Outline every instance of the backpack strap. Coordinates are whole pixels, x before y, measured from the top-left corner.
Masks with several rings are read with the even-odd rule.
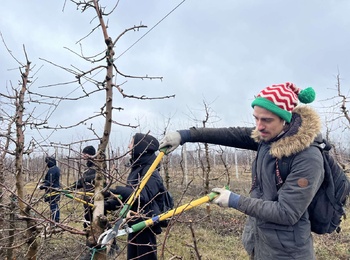
[[[277,159],[276,157],[276,182],[277,190],[279,190],[281,188],[287,177],[290,172],[291,166],[291,164],[295,156],[296,155],[294,155],[287,157],[282,157],[281,159]]]
[[[252,179],[251,186],[249,193],[250,195],[251,193],[256,186],[257,178],[257,174],[255,170],[255,173],[253,172],[254,175],[252,175]],[[262,144],[261,142],[260,142],[257,149],[257,153],[258,155]],[[253,167],[257,168],[257,158],[255,158],[254,163],[253,161],[254,165],[252,168],[255,168]]]
[[[291,166],[291,164],[295,157],[295,154],[292,155],[288,157],[283,157],[280,159],[276,159],[276,180],[277,190],[281,188],[287,177],[290,172]],[[309,146],[314,146],[318,148],[319,148],[320,152],[324,158],[324,151],[328,151],[331,149],[331,145],[324,139],[321,143],[315,142],[314,142]]]

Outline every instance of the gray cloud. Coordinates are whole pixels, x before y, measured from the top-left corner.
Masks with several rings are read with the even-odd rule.
[[[203,99],[209,104],[221,121],[214,124],[223,126],[248,124],[251,120],[250,104],[255,94],[267,85],[291,81],[303,88],[309,86],[315,87],[319,100],[335,95],[329,88],[334,86],[338,69],[344,77],[344,86],[348,84],[346,73],[349,69],[349,1],[304,1],[298,0],[276,1],[195,1],[187,0],[133,47],[117,59],[116,64],[124,74],[135,75],[164,76],[163,81],[128,79],[123,88],[127,93],[137,95],[158,96],[176,94],[176,99],[152,101],[128,100],[115,93],[114,100],[117,107],[124,107],[124,111],[115,113],[114,118],[117,122],[135,124],[141,123],[141,127],[136,130],[114,127],[112,139],[116,142],[126,144],[133,131],[151,131],[157,136],[162,133],[167,116],[172,118],[172,130],[193,125],[192,117],[203,118]],[[96,25],[93,11],[81,14],[70,1],[62,12],[64,1],[23,1],[2,2],[0,30],[13,53],[23,61],[22,43],[26,45],[29,57],[38,67],[44,65],[31,89],[44,85],[74,80],[73,76],[38,59],[43,58],[67,67],[74,66],[87,70],[94,66],[83,61],[63,47],[80,52],[80,45],[76,43]],[[129,33],[120,40],[116,47],[116,57],[120,55],[182,1],[136,1],[122,1],[108,21],[110,34],[114,40],[126,28],[142,23],[148,25],[147,29]],[[49,122],[53,125],[79,121],[90,113],[98,111],[104,100],[103,94],[78,102],[63,102]],[[19,72],[6,70],[16,66],[2,45],[0,49],[1,61],[0,73],[3,85],[8,79],[17,83]],[[85,55],[93,55],[104,50],[101,30],[97,30],[81,43]],[[52,134],[50,141],[71,140],[80,136],[88,137],[92,135],[84,126],[76,130]],[[47,93],[67,95],[75,90],[71,96],[80,96],[82,92],[76,84],[54,88],[39,89]],[[102,119],[95,122],[97,128],[101,128],[104,123]],[[117,84],[126,80],[118,76]],[[86,82],[85,87],[89,89],[95,88]],[[96,77],[103,78],[104,71]],[[315,101],[316,108],[322,106]],[[102,1],[105,5],[112,1]]]

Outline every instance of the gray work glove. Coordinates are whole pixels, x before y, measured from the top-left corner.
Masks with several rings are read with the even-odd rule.
[[[179,132],[170,132],[169,134],[168,132],[160,142],[159,149],[166,148],[166,154],[167,154],[173,151],[180,145],[181,141],[181,136]]]
[[[240,195],[237,194],[232,192],[231,191],[224,188],[213,188],[212,191],[219,194],[212,202],[222,207],[226,207],[237,208],[240,196]]]

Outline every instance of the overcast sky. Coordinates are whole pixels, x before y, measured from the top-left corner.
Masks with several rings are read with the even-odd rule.
[[[170,131],[201,124],[193,119],[204,120],[204,102],[210,107],[212,117],[210,126],[227,126],[248,125],[252,123],[252,110],[250,105],[254,97],[262,88],[275,83],[292,82],[303,88],[311,86],[316,90],[317,100],[311,105],[321,111],[325,99],[335,96],[336,74],[340,73],[345,94],[349,94],[350,60],[350,0],[286,0],[282,1],[272,0],[225,0],[221,1],[193,0],[180,1],[176,0],[121,0],[113,14],[108,17],[109,35],[115,40],[125,29],[141,23],[149,28],[127,33],[116,44],[116,64],[121,72],[128,75],[143,76],[163,76],[163,81],[117,78],[116,83],[122,84],[126,94],[153,97],[176,95],[176,98],[147,101],[123,99],[115,90],[113,106],[125,108],[120,112],[114,111],[113,119],[121,124],[142,125],[137,130],[113,125],[111,140],[114,146],[126,146],[130,138],[136,131],[150,132],[160,139],[167,120],[171,118]],[[68,0],[65,5],[63,0],[2,1],[0,12],[0,30],[7,45],[18,60],[25,62],[22,46],[25,45],[29,59],[36,66],[33,72],[43,66],[35,75],[35,81],[30,87],[31,91],[74,98],[84,94],[77,84],[41,88],[43,86],[72,81],[75,76],[44,61],[48,60],[63,67],[76,67],[87,71],[99,63],[89,64],[67,49],[80,53],[81,48],[86,56],[92,56],[104,51],[105,46],[101,30],[97,29],[87,38],[81,41],[97,25],[93,10],[82,13]],[[104,95],[99,94],[80,101],[63,101],[50,119],[49,125],[69,125],[97,112],[104,103]],[[5,49],[4,45],[0,43],[0,67],[1,91],[5,92],[9,82],[17,84],[19,77],[18,70],[9,70],[18,66]],[[85,126],[73,131],[56,132],[51,135],[49,131],[42,131],[41,136],[50,138],[45,142],[68,142],[92,137],[92,133]],[[102,118],[93,122],[97,133],[101,133],[104,122]],[[39,137],[37,132],[27,129],[27,139]],[[113,0],[101,1],[110,11]],[[89,83],[83,83],[86,90],[94,90],[94,86]],[[95,78],[102,81],[105,74],[102,70]],[[44,115],[48,107],[35,109]]]

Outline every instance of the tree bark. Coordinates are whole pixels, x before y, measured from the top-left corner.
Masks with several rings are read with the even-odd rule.
[[[25,198],[24,181],[23,161],[24,147],[24,132],[23,128],[26,124],[23,122],[24,110],[24,97],[27,90],[28,78],[30,70],[30,63],[27,59],[25,70],[22,74],[22,86],[19,93],[16,97],[16,113],[15,117],[16,133],[16,143],[15,158],[16,180],[16,185],[18,198],[18,205],[20,209],[20,213],[24,215],[24,216],[28,216],[30,212],[30,208],[27,207],[23,202]],[[36,236],[34,232],[35,228],[35,223],[29,220],[26,220],[27,231],[26,232],[28,250],[27,251],[26,258],[29,260],[35,260],[36,258],[38,245],[36,241]]]
[[[101,11],[96,0],[94,0],[94,5],[103,33],[105,42],[107,46],[106,56],[107,68],[106,77],[104,82],[106,94],[105,103],[105,113],[104,111],[105,121],[104,130],[98,149],[96,160],[97,169],[95,179],[95,186],[93,219],[92,228],[88,233],[87,244],[91,247],[96,246],[98,238],[103,232],[106,227],[107,223],[104,213],[104,197],[101,192],[104,187],[105,179],[104,174],[107,170],[106,157],[106,150],[109,140],[111,130],[112,122],[113,88],[112,80],[113,78],[113,62],[114,56],[113,43],[112,39],[108,36],[107,29],[102,16]],[[106,259],[106,249],[100,248],[95,254],[94,259],[101,260]]]

